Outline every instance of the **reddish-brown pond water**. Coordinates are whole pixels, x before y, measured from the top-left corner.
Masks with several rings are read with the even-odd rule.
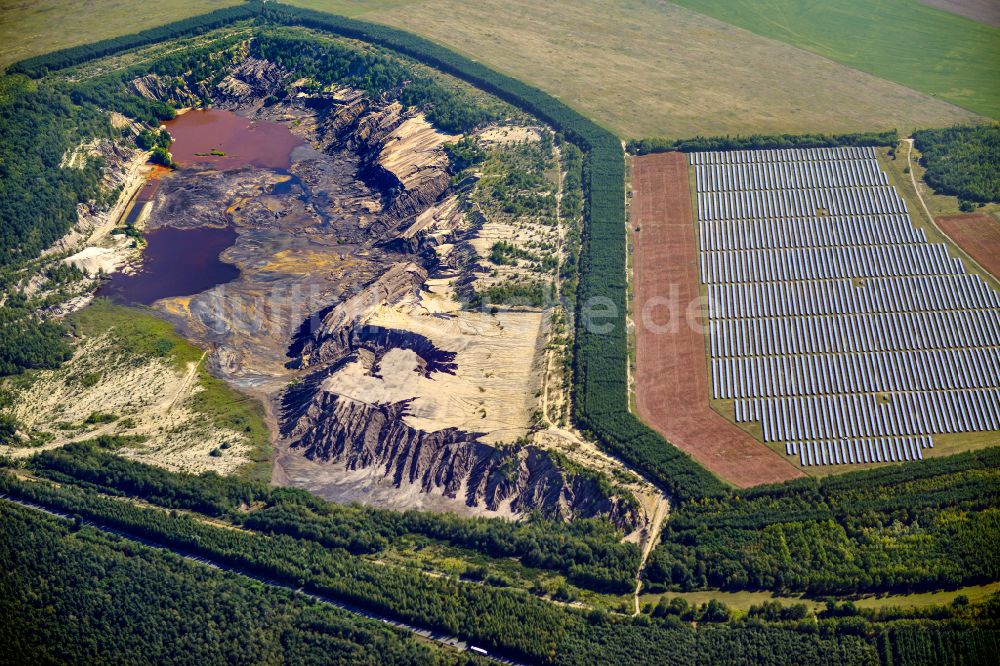
[[[239,276],[238,267],[220,260],[219,255],[234,243],[237,235],[233,227],[219,228],[205,227],[185,230],[163,227],[144,234],[148,244],[143,253],[143,261],[140,271],[132,275],[116,274],[98,290],[98,295],[109,297],[118,302],[149,305],[159,299],[175,296],[194,295],[217,285],[232,281]]]
[[[140,270],[132,275],[117,273],[97,293],[120,302],[148,305],[161,298],[192,295],[238,278],[239,269],[220,260],[219,255],[235,242],[237,235],[234,228],[199,228],[182,230],[163,226],[145,233],[147,244]],[[165,123],[173,139],[170,150],[180,169],[212,169],[225,170],[247,167],[282,170],[290,168],[292,149],[305,143],[279,123],[250,121],[227,110],[191,110]],[[152,199],[158,186],[157,178],[171,178],[170,173],[157,172],[138,194],[128,221],[135,219],[143,204]],[[156,224],[154,209],[149,223]],[[219,207],[225,206],[227,202],[219,201]]]
[[[170,150],[174,160],[181,167],[212,167],[222,170],[251,166],[262,168],[279,169],[289,169],[291,150],[305,142],[279,123],[251,121],[229,111],[210,109],[206,110],[192,110],[164,123],[173,139]]]

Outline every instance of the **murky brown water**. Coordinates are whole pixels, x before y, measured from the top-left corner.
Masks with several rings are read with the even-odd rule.
[[[220,254],[235,242],[237,235],[233,227],[219,228],[205,227],[185,230],[163,227],[149,232],[145,235],[148,245],[143,254],[143,263],[139,272],[131,275],[117,274],[100,288],[96,295],[108,297],[120,303],[149,305],[162,298],[197,294],[217,285],[227,283],[239,277],[238,267],[220,260]]]
[[[109,297],[119,302],[148,305],[162,298],[193,295],[239,278],[239,270],[233,265],[222,261],[219,256],[236,241],[237,233],[233,227],[183,229],[161,227],[144,233],[147,244],[140,270],[132,275],[117,273],[99,289],[98,295]],[[165,123],[173,139],[170,152],[181,171],[209,168],[223,170],[251,167],[284,171],[290,167],[292,150],[304,142],[279,123],[250,121],[228,110],[191,110]],[[127,222],[135,221],[144,204],[153,200],[162,179],[174,177],[169,170],[157,168],[139,192]],[[219,206],[224,207],[228,202],[220,201]],[[155,224],[155,208],[151,215]],[[211,155],[213,151],[225,155]]]
[[[290,165],[290,156],[293,149],[305,142],[279,123],[252,121],[229,111],[210,109],[206,110],[192,110],[164,123],[173,139],[170,150],[174,160],[181,167],[212,167],[222,170],[251,166],[274,169],[287,169]],[[213,151],[225,155],[212,155]]]

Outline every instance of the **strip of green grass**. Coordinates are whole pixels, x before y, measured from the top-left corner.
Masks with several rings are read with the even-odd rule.
[[[996,74],[1000,67],[1000,30],[911,0],[839,0],[832,2],[793,0],[673,0],[678,4],[766,37],[777,39],[869,73],[939,97],[971,111],[1000,119],[1000,84]]]

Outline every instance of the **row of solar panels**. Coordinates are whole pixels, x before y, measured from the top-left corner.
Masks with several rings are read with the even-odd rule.
[[[906,203],[891,187],[839,188],[754,191],[709,192],[697,194],[698,216],[699,221],[800,217],[889,214],[907,212]]]
[[[698,165],[694,167],[697,192],[708,192],[742,190],[759,190],[884,186],[889,184],[887,176],[879,167],[875,160],[852,160],[848,161],[781,162],[713,165]]]
[[[825,315],[954,310],[980,310],[1000,308],[1000,295],[991,289],[977,274],[904,277],[866,279],[861,286],[849,279],[797,282],[713,284],[707,287],[709,315],[713,318],[769,317],[799,315]]]
[[[803,161],[810,162],[829,160],[868,160],[875,159],[876,153],[875,149],[871,147],[835,147],[829,148],[755,150],[715,151],[696,152],[689,155],[690,163],[694,165],[750,163],[785,162]]]
[[[922,449],[934,447],[931,437],[919,437],[889,438],[811,442],[790,442],[785,445],[786,456],[798,455],[802,466],[853,464],[923,460]]]
[[[700,249],[704,251],[721,250],[740,250],[844,246],[889,245],[927,242],[924,230],[914,227],[906,214],[889,215],[725,221],[708,221],[699,223]]]
[[[968,347],[1000,346],[1000,310],[970,310],[963,311],[888,313],[864,315],[714,320],[709,324],[710,355],[714,357],[854,352],[875,352],[914,349],[934,349]]]
[[[947,391],[904,392],[889,394],[887,400],[875,394],[833,395],[736,400],[734,404],[737,422],[761,421],[765,442],[780,442],[804,439],[818,439],[988,431],[1000,429],[1000,388]]]
[[[1000,348],[974,348],[863,354],[825,354],[790,356],[733,357],[711,360],[713,398],[720,399],[784,396],[800,396],[839,393],[941,390],[996,387],[1000,381]]]
[[[696,174],[702,281],[707,285],[713,396],[734,399],[737,422],[760,421],[766,442],[787,442],[803,455],[802,464],[839,464],[921,458],[915,439],[934,433],[1000,430],[1000,296],[939,244],[927,244],[925,234],[911,223],[905,203],[878,167],[873,149],[846,148],[793,151],[744,151],[691,155]],[[870,443],[900,436],[884,441],[893,448],[848,447],[843,438]],[[803,354],[830,349],[851,354]]]
[[[868,278],[925,275],[964,274],[964,267],[961,260],[950,256],[942,243],[889,246],[832,247],[773,249],[701,252],[701,274],[703,283],[736,283],[816,280],[856,277]]]

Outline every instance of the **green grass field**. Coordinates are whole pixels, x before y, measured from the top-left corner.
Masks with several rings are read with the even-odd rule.
[[[875,595],[863,595],[852,599],[856,606],[863,608],[883,608],[887,607],[920,608],[950,604],[958,596],[966,596],[971,603],[982,603],[991,596],[1000,592],[1000,581],[987,584],[963,587],[954,590],[907,594]],[[676,596],[684,598],[688,603],[700,605],[713,598],[721,601],[734,610],[745,612],[753,605],[758,605],[767,601],[777,601],[787,606],[802,602],[815,611],[822,609],[826,603],[817,600],[798,596],[780,596],[764,591],[749,591],[729,592],[718,590],[705,590],[694,592],[668,592],[664,594],[669,598]],[[661,594],[645,594],[640,597],[641,603],[657,603]],[[847,599],[841,597],[836,597],[839,602]]]
[[[973,114],[949,103],[779,42],[764,38],[677,5],[646,0],[552,0],[543,4],[529,0],[332,0],[290,0],[294,4],[386,23],[421,34],[539,87],[565,101],[627,139],[654,135],[674,137],[760,132],[847,132],[897,127],[906,132],[918,128],[943,126],[976,119]],[[151,5],[128,0],[94,0],[85,7],[63,0],[22,1],[0,5],[0,65],[59,48],[139,30],[233,3],[229,0],[198,3],[191,0],[167,0]],[[919,62],[930,68],[934,61],[925,58]]]
[[[767,37],[783,41],[855,68],[952,102],[982,115],[1000,119],[1000,29],[995,28],[912,0],[839,0],[832,2],[793,0],[728,0],[722,3],[711,0],[674,0],[679,4]]]

